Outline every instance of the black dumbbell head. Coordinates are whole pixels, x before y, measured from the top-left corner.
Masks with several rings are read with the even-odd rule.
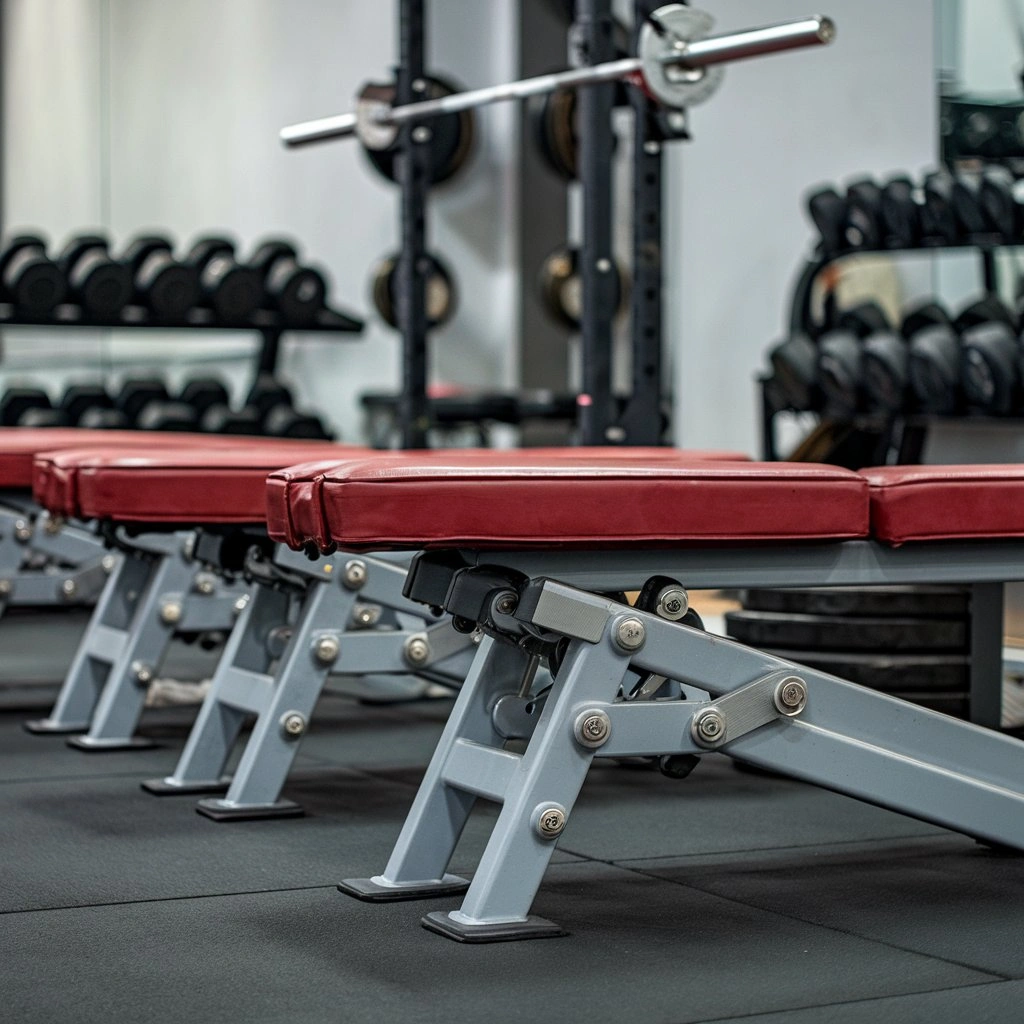
[[[850,417],[860,409],[862,402],[863,374],[863,345],[860,337],[852,331],[836,329],[823,334],[818,343],[818,384],[824,397],[826,412],[834,417],[845,418]]]
[[[215,404],[206,409],[200,418],[198,427],[202,433],[238,435],[259,435],[262,431],[261,418],[257,409],[249,407],[234,413],[227,404]]]
[[[145,407],[152,402],[169,402],[169,396],[166,383],[158,377],[148,377],[146,378],[128,378],[122,384],[114,401],[116,408],[123,412],[130,422],[135,422]]]
[[[235,245],[230,239],[224,236],[202,236],[194,241],[183,261],[187,265],[195,267],[200,270],[216,255],[226,254],[233,256],[235,252]]]
[[[67,284],[61,268],[47,256],[44,239],[37,235],[20,235],[9,240],[0,254],[0,295],[6,301],[13,303],[18,310],[33,317],[46,317],[66,296]]]
[[[107,240],[101,235],[76,236],[68,242],[57,261],[66,274],[70,296],[93,316],[102,319],[108,319],[118,314],[131,301],[133,289],[130,269],[110,257]]]
[[[293,395],[290,389],[270,374],[260,374],[252,385],[245,401],[245,407],[255,409],[262,422],[271,409],[281,406],[291,407],[294,403]]]
[[[262,305],[264,298],[264,288],[259,272],[250,267],[237,263],[234,257],[226,252],[221,252],[212,256],[205,264],[200,272],[200,289],[206,301],[221,322],[231,324],[243,324]]]
[[[817,380],[817,348],[806,334],[796,334],[786,339],[772,348],[769,355],[775,379],[786,404],[797,410],[809,410],[817,407],[819,403]]]
[[[8,387],[0,400],[0,425],[7,426],[18,425],[25,412],[30,409],[52,409],[52,403],[48,394],[42,389],[31,387]]]
[[[1016,321],[1014,315],[1004,303],[997,296],[990,294],[981,299],[970,302],[959,311],[954,321],[954,328],[961,334],[972,327],[989,322],[997,322],[1005,325],[1012,330],[1016,330]]]
[[[914,186],[910,179],[904,176],[898,176],[889,180],[882,189],[880,201],[883,241],[886,247],[903,249],[915,247],[920,243],[922,231],[920,209],[916,199]]]
[[[952,245],[963,240],[959,222],[953,206],[953,178],[945,170],[926,175],[923,187],[923,202],[921,208],[922,241],[927,244],[940,245]]]
[[[60,409],[29,408],[23,413],[18,423],[19,426],[37,428],[66,427],[72,425]]]
[[[826,187],[810,192],[806,198],[806,206],[811,219],[818,231],[824,255],[829,257],[849,249],[850,245],[846,237],[847,217],[847,202],[834,188]]]
[[[878,304],[872,301],[865,301],[839,312],[836,322],[836,327],[841,330],[849,331],[862,338],[879,331],[889,331],[891,327],[887,316]]]
[[[88,408],[113,408],[113,400],[104,387],[100,384],[77,384],[70,386],[66,389],[59,402],[58,407],[65,417],[69,425],[77,425],[80,419]]]
[[[93,407],[85,410],[78,422],[79,427],[91,429],[130,429],[132,425],[124,414],[120,410],[113,408],[105,408]]]
[[[213,405],[229,405],[229,393],[223,382],[216,378],[198,378],[185,382],[178,396],[178,401],[190,405],[200,417]]]
[[[868,178],[862,178],[850,183],[846,191],[847,220],[846,225],[846,239],[851,248],[873,250],[881,248],[883,240],[883,230],[881,200],[881,190],[876,182]]]
[[[149,402],[139,413],[135,425],[140,430],[186,432],[197,431],[199,419],[194,408],[184,403],[172,401],[155,400]]]
[[[934,301],[928,301],[916,305],[906,310],[903,316],[900,327],[901,333],[909,342],[918,331],[931,326],[951,326],[951,318],[944,307]]]
[[[882,331],[871,334],[863,343],[863,380],[868,406],[887,412],[907,411],[910,399],[908,370],[909,354],[907,343],[898,333],[891,331]]]
[[[173,251],[173,244],[167,235],[142,235],[134,237],[125,248],[121,256],[121,261],[127,265],[134,275],[150,255],[157,252],[169,253]]]
[[[331,436],[317,415],[302,412],[286,406],[277,406],[269,411],[263,423],[265,433],[269,436],[312,439],[329,440]]]
[[[993,321],[969,327],[962,335],[963,387],[968,405],[994,415],[1007,415],[1017,406],[1020,389],[1018,341],[1013,331],[1003,323]]]
[[[315,268],[298,264],[293,258],[285,257],[274,262],[265,278],[265,290],[273,306],[280,314],[285,323],[308,323],[314,319],[319,311],[324,308],[327,288],[325,277]]]
[[[958,411],[962,405],[961,366],[961,346],[959,338],[951,326],[939,323],[919,327],[910,338],[908,374],[917,405],[925,412],[947,415]]]
[[[1021,210],[1015,195],[1015,179],[1007,168],[1000,166],[987,167],[982,173],[978,194],[978,200],[987,221],[1002,242],[1015,242],[1021,235]]]
[[[280,238],[263,239],[253,252],[248,261],[249,265],[258,270],[262,275],[266,275],[275,261],[283,257],[298,258],[298,251],[294,243],[286,239]]]

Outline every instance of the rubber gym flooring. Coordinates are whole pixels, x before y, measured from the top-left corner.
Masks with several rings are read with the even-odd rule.
[[[565,938],[481,946],[456,945],[419,927],[424,912],[455,907],[451,899],[369,906],[337,893],[336,880],[382,870],[449,707],[446,701],[379,708],[327,694],[318,709],[285,793],[309,810],[302,819],[216,824],[194,813],[192,797],[153,798],[138,782],[172,770],[195,708],[154,709],[146,713],[143,731],[161,744],[149,751],[89,754],[66,748],[61,738],[28,736],[20,727],[25,711],[0,710],[0,811],[3,875],[0,887],[0,1019],[7,1021],[426,1021],[750,1022],[1007,1021],[1024,1016],[1024,858],[992,852],[967,839],[803,784],[738,770],[722,755],[707,756],[687,781],[674,781],[650,771],[597,761],[533,907],[572,932]],[[481,803],[456,853],[453,870],[471,874],[496,810]]]

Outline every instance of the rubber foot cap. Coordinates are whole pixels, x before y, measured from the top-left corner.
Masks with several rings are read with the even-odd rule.
[[[344,880],[336,886],[340,892],[366,902],[391,902],[408,901],[463,894],[468,890],[470,882],[466,879],[452,874],[444,874],[442,881],[404,886],[386,886],[377,884],[370,878],[357,878]]]
[[[23,727],[27,732],[38,735],[51,734],[55,735],[81,733],[88,732],[89,722],[65,724],[56,723],[46,717],[42,719],[30,720],[22,723]]]
[[[126,739],[93,739],[86,735],[69,738],[66,742],[69,747],[92,753],[101,753],[113,751],[140,750],[156,748],[158,744],[153,740],[142,737],[133,737]]]
[[[270,804],[237,805],[216,799],[207,799],[197,802],[196,810],[199,814],[218,822],[256,820],[299,817],[305,813],[301,805],[289,800],[280,800]]]
[[[438,911],[427,914],[420,922],[426,929],[458,942],[465,943],[487,943],[542,938],[552,938],[565,936],[570,934],[553,922],[533,915],[521,922],[469,925],[460,923],[452,919],[448,912]]]
[[[231,781],[231,776],[225,776],[218,780],[178,784],[169,783],[166,778],[150,779],[140,783],[140,787],[145,791],[157,796],[192,795],[223,793],[228,789]]]

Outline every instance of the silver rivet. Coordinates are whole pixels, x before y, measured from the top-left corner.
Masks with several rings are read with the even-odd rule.
[[[680,111],[670,112],[667,116],[667,121],[670,127],[675,131],[684,131],[687,126],[687,119],[685,114]]]
[[[645,153],[649,155],[657,155],[661,150],[661,145],[656,141],[650,140],[645,142],[643,148]]]
[[[363,586],[366,581],[367,575],[367,570],[366,565],[362,560],[354,559],[347,562],[344,567],[343,580],[345,586],[349,589],[356,590]]]
[[[621,443],[625,441],[627,436],[626,430],[622,427],[618,425],[613,425],[606,428],[605,433],[606,440],[613,443]]]
[[[280,721],[282,730],[286,737],[292,738],[296,738],[300,736],[305,732],[307,724],[304,716],[300,713],[296,711],[288,711],[283,714]]]
[[[773,696],[775,707],[784,716],[794,716],[800,714],[806,705],[807,701],[807,688],[805,683],[801,678],[793,676],[782,679],[775,689]]]
[[[65,579],[61,584],[61,593],[64,598],[70,599],[76,596],[78,589],[76,582],[72,579]]]
[[[432,137],[432,131],[428,127],[421,125],[413,129],[412,134],[413,141],[420,144],[429,142]]]
[[[645,641],[645,627],[640,619],[631,616],[620,619],[615,628],[615,642],[623,650],[632,652],[641,648]]]
[[[336,636],[330,634],[319,637],[314,644],[314,653],[317,660],[324,664],[329,664],[334,662],[340,654],[340,643]]]
[[[413,666],[419,666],[425,663],[428,659],[430,655],[430,647],[425,637],[421,636],[412,636],[406,641],[403,651],[406,661]]]
[[[162,604],[160,611],[161,620],[166,624],[174,624],[179,622],[182,616],[183,610],[181,602],[171,600]]]
[[[534,813],[534,828],[543,839],[553,839],[560,835],[566,825],[566,813],[563,807],[557,804],[547,804],[538,806]]]
[[[612,262],[607,258],[601,257],[596,262],[596,269],[602,273],[608,273],[612,268]]]
[[[154,673],[152,667],[140,661],[133,661],[130,667],[132,673],[138,684],[147,685],[154,679]]]
[[[609,717],[602,709],[588,709],[579,714],[574,724],[574,734],[576,739],[582,746],[593,749],[602,746],[610,736],[611,724]]]
[[[725,718],[718,709],[708,708],[697,713],[692,720],[691,734],[695,742],[703,746],[714,746],[720,744],[724,740],[726,728]]]
[[[511,592],[507,592],[500,595],[495,603],[495,611],[504,615],[510,615],[515,612],[518,604],[517,594]]]
[[[250,599],[249,594],[245,594],[237,598],[233,606],[233,611],[235,615],[237,615],[244,611],[248,604]]]
[[[353,611],[353,620],[356,625],[364,628],[374,626],[381,618],[382,610],[380,606],[367,604],[357,604]]]
[[[673,621],[677,621],[685,616],[689,608],[687,591],[680,586],[670,584],[663,588],[657,595],[655,611],[661,617]]]
[[[111,554],[106,554],[101,560],[101,567],[105,573],[109,574],[113,572],[117,564],[117,560],[115,556]]]
[[[412,90],[416,92],[425,92],[427,89],[427,84],[426,80],[422,78],[418,78],[412,82]]]
[[[0,579],[0,596],[6,596],[10,595],[13,589],[12,581],[8,579]]]
[[[44,531],[50,535],[54,535],[59,532],[63,525],[63,520],[59,517],[47,517],[44,523]]]
[[[215,582],[213,577],[208,574],[200,574],[195,579],[194,583],[195,589],[199,594],[206,595],[212,594],[215,588]]]
[[[32,533],[30,525],[24,519],[18,519],[14,525],[14,535],[16,540],[24,544],[31,539]]]

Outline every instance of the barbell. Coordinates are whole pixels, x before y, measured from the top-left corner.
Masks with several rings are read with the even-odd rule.
[[[612,81],[629,80],[643,87],[655,100],[671,108],[682,109],[709,99],[720,83],[726,63],[799,48],[832,43],[836,27],[830,18],[818,16],[714,36],[709,35],[714,19],[706,12],[680,4],[670,4],[653,11],[641,28],[636,56],[394,106],[386,98],[394,93],[390,86],[371,83],[363,87],[353,112],[288,125],[279,132],[284,145],[294,147],[355,135],[368,150],[386,150],[394,144],[401,126],[504,101],[526,99],[532,96]],[[414,91],[425,93],[426,83],[414,83]],[[429,141],[429,128],[422,139],[418,139],[414,141]]]

